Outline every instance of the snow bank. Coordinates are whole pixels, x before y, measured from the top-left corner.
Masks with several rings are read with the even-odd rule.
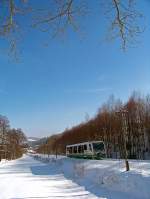
[[[97,194],[104,191],[106,192],[108,191],[115,194],[118,193],[115,198],[123,198],[123,195],[119,195],[124,193],[124,198],[139,199],[150,199],[150,161],[145,161],[133,160],[129,161],[130,167],[130,171],[128,172],[125,171],[125,165],[124,160],[114,160],[110,159],[102,160],[87,160],[75,159],[67,158],[63,156],[58,156],[58,159],[55,159],[55,156],[51,156],[49,157],[42,155],[41,160],[47,159],[47,163],[56,165],[55,167],[59,168],[64,175],[79,184],[86,187],[87,190],[93,191]]]
[[[5,164],[10,161],[3,159],[0,161],[0,166]]]

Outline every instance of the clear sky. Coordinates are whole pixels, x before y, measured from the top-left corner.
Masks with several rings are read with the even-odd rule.
[[[12,62],[6,55],[0,53],[0,114],[6,115],[11,122],[11,127],[21,127],[28,136],[36,136],[40,137],[49,135],[55,133],[62,132],[65,128],[82,122],[85,118],[87,112],[91,118],[95,114],[103,102],[107,100],[110,95],[113,94],[123,100],[126,100],[133,90],[140,91],[145,94],[150,93],[150,26],[146,28],[145,32],[141,35],[139,43],[136,48],[130,48],[126,53],[120,50],[118,42],[109,43],[104,41],[107,25],[106,21],[93,14],[85,18],[84,25],[81,29],[84,33],[82,36],[70,31],[66,37],[62,38],[49,39],[49,45],[45,47],[45,41],[47,41],[47,36],[35,31],[27,33],[22,44],[22,48],[21,63]],[[150,4],[145,0],[142,6],[144,12],[147,20],[150,20],[149,8]]]

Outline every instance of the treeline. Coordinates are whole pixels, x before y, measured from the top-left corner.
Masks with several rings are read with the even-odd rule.
[[[22,130],[20,129],[14,129],[10,128],[9,119],[8,121],[7,117],[0,115],[0,162],[1,160],[1,159],[5,159],[9,160],[18,158],[22,156],[26,147],[26,137]]]
[[[100,107],[95,117],[69,129],[66,129],[63,133],[49,137],[46,143],[40,146],[37,151],[40,153],[51,154],[58,153],[65,154],[65,149],[66,145],[71,144],[94,140],[102,140],[105,142],[106,148],[107,157],[120,158],[124,158],[125,152],[124,143],[126,144],[126,148],[128,156],[128,158],[145,159],[150,158],[150,95],[143,96],[136,92],[134,92],[124,104],[120,99],[115,99],[112,95],[109,100]]]

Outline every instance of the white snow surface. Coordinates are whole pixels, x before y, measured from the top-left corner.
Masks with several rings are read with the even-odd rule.
[[[33,142],[37,141],[37,139],[29,138],[28,139],[29,142]]]
[[[56,159],[52,156],[48,157],[41,154],[37,161],[32,157],[28,155],[24,155],[23,157],[17,160],[12,161],[8,162],[0,162],[0,199],[46,199],[48,198],[53,199],[57,198],[70,199],[94,199],[98,198],[103,199],[150,199],[150,161],[140,161],[134,160],[130,161],[130,166],[131,170],[128,172],[125,171],[125,165],[123,160],[114,160],[110,159],[102,160],[89,160],[73,159],[60,156]]]

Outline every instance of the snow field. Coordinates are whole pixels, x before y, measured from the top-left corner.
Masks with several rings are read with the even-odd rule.
[[[71,179],[77,183],[83,186],[88,190],[100,197],[103,191],[106,198],[131,198],[144,199],[150,199],[150,161],[134,160],[129,160],[130,166],[130,171],[128,172],[125,171],[125,164],[124,160],[114,160],[110,159],[102,160],[87,160],[75,159],[67,158],[60,155],[56,161],[55,156],[48,157],[43,155],[40,155],[42,159],[49,159],[50,163],[48,164],[55,164],[55,166],[60,168],[65,177]],[[107,193],[111,193],[111,197],[109,194]],[[113,194],[116,196],[114,197]]]
[[[34,156],[33,157],[26,155],[19,159],[9,162],[4,161],[0,162],[0,199],[40,199],[49,198],[53,199],[57,198],[70,199],[94,199],[98,198],[103,199],[150,199],[150,161],[139,161],[135,160],[129,161],[131,170],[128,172],[125,171],[125,164],[123,160],[114,160],[110,159],[102,160],[91,160],[73,159],[60,156],[56,159],[55,156],[38,155],[38,158]]]
[[[80,186],[69,179],[65,178],[63,174],[58,168],[53,165],[49,165],[35,160],[31,157],[25,155],[25,156],[17,160],[11,161],[4,164],[0,163],[0,199],[48,199],[46,198],[54,199],[56,198],[71,199],[77,198],[86,199],[90,198],[93,199],[99,198],[92,194],[88,191],[82,186]]]

